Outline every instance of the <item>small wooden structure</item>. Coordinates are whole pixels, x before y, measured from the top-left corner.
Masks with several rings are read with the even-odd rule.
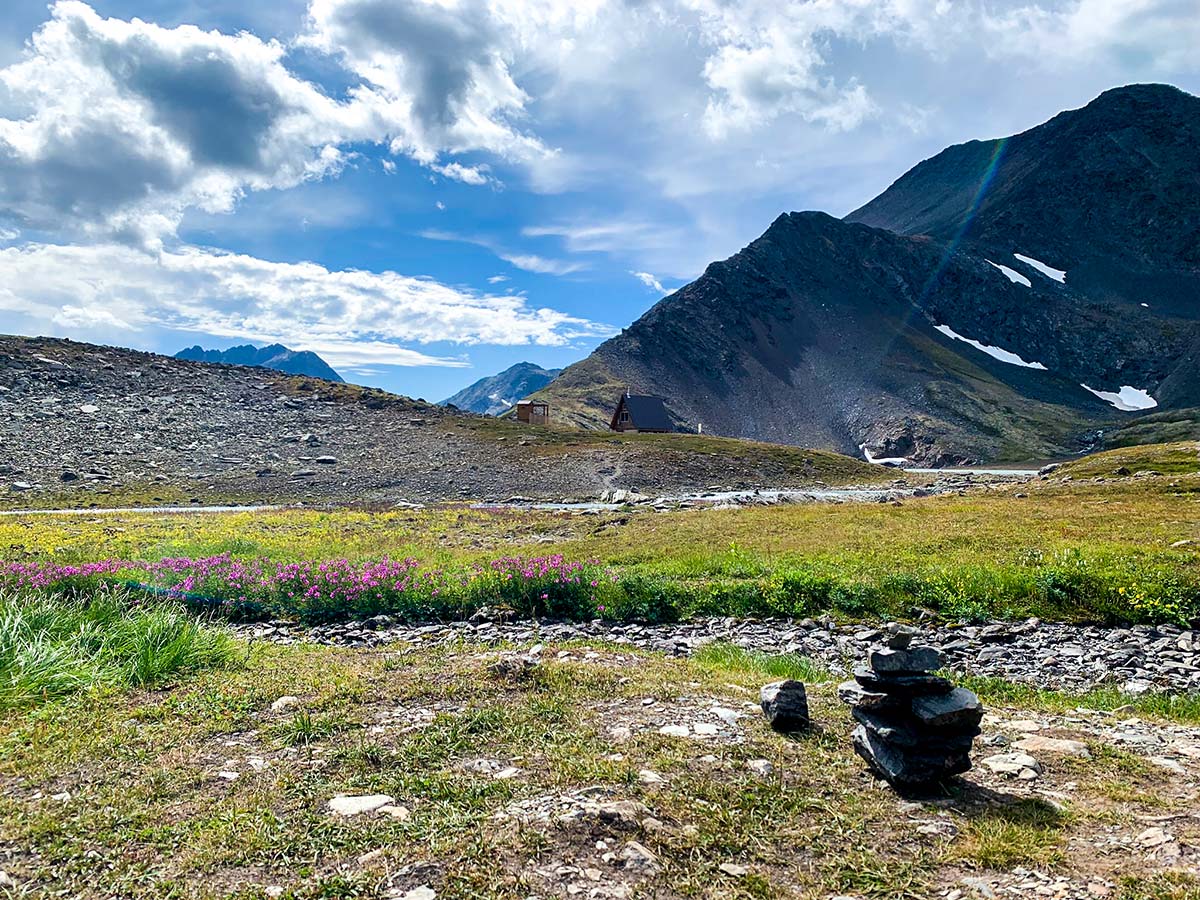
[[[627,391],[620,399],[610,423],[610,429],[617,432],[640,433],[669,433],[676,429],[666,408],[663,398],[645,395],[632,395]]]
[[[528,424],[544,425],[549,423],[549,405],[546,401],[522,400],[516,404],[517,417],[518,421]]]

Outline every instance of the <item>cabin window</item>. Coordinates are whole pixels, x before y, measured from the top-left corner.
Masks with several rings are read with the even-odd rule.
[[[620,415],[619,421],[622,423],[626,423],[630,421],[630,414],[626,411],[622,411]]]

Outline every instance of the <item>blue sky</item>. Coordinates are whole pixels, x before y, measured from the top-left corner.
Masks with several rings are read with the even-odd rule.
[[[815,208],[842,215],[878,193],[909,167],[952,143],[1021,131],[1121,83],[1161,80],[1200,93],[1200,20],[1194,0],[611,0],[309,0],[256,4],[230,0],[8,0],[0,14],[0,331],[63,336],[167,352],[186,346],[275,341],[321,353],[349,379],[435,400],[524,358],[552,368],[578,360],[661,298],[753,239],[782,211]]]

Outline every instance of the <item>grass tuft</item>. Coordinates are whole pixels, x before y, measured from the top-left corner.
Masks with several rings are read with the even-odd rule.
[[[975,692],[985,704],[1037,710],[1054,713],[1066,713],[1076,709],[1086,709],[1132,715],[1182,723],[1200,723],[1200,693],[1174,694],[1158,692],[1137,696],[1124,695],[1116,686],[1101,686],[1082,693],[1068,693],[1041,689],[1032,685],[1008,681],[1002,678],[975,676],[961,677],[950,675],[962,685]]]
[[[967,824],[952,850],[954,856],[987,869],[1004,870],[1019,865],[1051,865],[1062,861],[1061,834],[1067,820],[1064,814],[1043,800],[1028,799],[1001,806],[987,807]]]
[[[181,674],[235,665],[239,657],[237,643],[223,630],[202,625],[176,606],[158,604],[146,609],[131,603],[126,593],[102,592],[86,598],[68,599],[37,596],[0,595],[0,710],[29,706],[97,687],[143,687],[159,685]]]
[[[811,683],[820,683],[835,680],[833,674],[808,658],[795,654],[783,654],[775,655],[753,650],[749,650],[724,642],[715,642],[701,647],[691,658],[700,666],[715,670],[755,674],[776,679],[791,679]]]

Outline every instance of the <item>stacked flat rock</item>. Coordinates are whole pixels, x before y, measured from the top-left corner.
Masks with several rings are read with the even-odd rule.
[[[944,665],[940,652],[928,646],[910,646],[913,635],[901,627],[893,626],[886,646],[870,651],[868,668],[855,669],[854,680],[839,686],[839,698],[850,705],[857,724],[852,737],[855,750],[876,774],[895,786],[911,788],[930,785],[967,771],[971,765],[969,754],[984,712],[977,698],[971,691],[956,687],[948,680],[931,673]]]

